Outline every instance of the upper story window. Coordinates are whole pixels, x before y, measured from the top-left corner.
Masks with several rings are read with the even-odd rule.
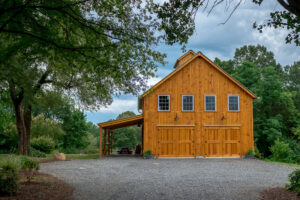
[[[158,98],[158,110],[161,111],[170,111],[170,95],[159,95]]]
[[[193,111],[194,109],[194,96],[192,95],[182,95],[182,111]]]
[[[235,95],[229,95],[228,98],[228,110],[231,111],[239,111],[239,96]]]
[[[205,111],[216,111],[216,96],[214,95],[205,95]]]

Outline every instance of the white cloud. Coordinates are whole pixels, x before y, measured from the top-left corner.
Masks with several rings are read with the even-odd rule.
[[[112,104],[106,107],[101,108],[98,112],[105,113],[119,114],[126,111],[132,111],[136,113],[137,113],[137,97],[133,97],[129,99],[122,99],[122,95],[120,98],[115,98]]]

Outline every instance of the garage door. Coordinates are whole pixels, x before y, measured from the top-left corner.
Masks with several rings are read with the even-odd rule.
[[[193,157],[194,155],[194,127],[158,127],[157,134],[157,152],[158,152],[157,156],[162,157]]]
[[[240,128],[238,127],[229,127],[231,128],[225,127],[209,127],[205,128],[205,156],[208,157],[240,157]]]

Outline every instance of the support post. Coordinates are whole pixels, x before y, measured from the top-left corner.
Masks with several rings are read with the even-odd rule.
[[[100,130],[99,137],[99,158],[102,158],[103,155],[102,150],[102,126],[99,126]]]
[[[107,147],[107,137],[106,139],[107,133],[107,129],[104,129],[104,155],[106,155]]]
[[[111,133],[111,130],[108,130],[108,143],[107,154],[110,155],[111,142],[111,138],[110,140],[111,136],[110,137]]]
[[[142,152],[141,153],[145,152],[144,151],[144,123],[142,123],[142,151],[141,149]]]
[[[113,131],[111,131],[111,147],[110,151],[112,154],[113,144]]]

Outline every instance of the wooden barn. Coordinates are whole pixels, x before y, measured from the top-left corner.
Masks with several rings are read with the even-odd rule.
[[[113,143],[112,138],[113,130],[115,129],[138,124],[143,126],[142,136],[143,139],[142,150],[150,150],[158,157],[240,157],[248,152],[248,150],[254,148],[253,133],[253,107],[252,102],[256,97],[253,93],[206,57],[200,52],[196,53],[189,51],[178,59],[175,64],[175,70],[138,98],[138,107],[142,114],[137,116],[124,119],[111,121],[98,124],[100,128],[100,144],[102,144],[102,134],[105,134],[104,148],[100,145],[100,149],[105,148],[107,150]],[[102,157],[102,151],[100,151],[100,157]]]

